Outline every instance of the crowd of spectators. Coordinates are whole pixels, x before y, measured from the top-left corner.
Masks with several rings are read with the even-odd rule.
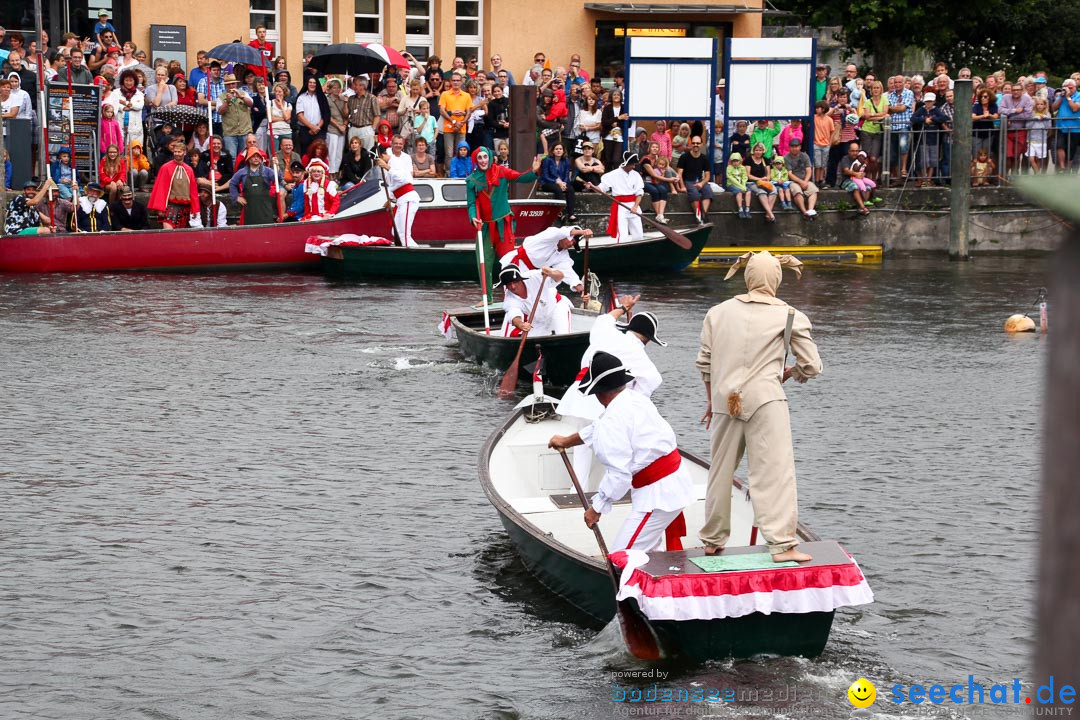
[[[148,66],[146,53],[129,40],[121,41],[104,9],[90,38],[67,33],[45,55],[41,71],[47,83],[93,83],[102,87],[100,158],[95,178],[72,173],[68,148],[53,148],[52,175],[60,201],[70,201],[82,183],[97,183],[106,201],[119,204],[130,190],[149,190],[160,167],[174,161],[174,143],[182,141],[199,189],[225,194],[253,151],[275,172],[285,207],[302,206],[293,196],[313,159],[326,163],[325,177],[345,190],[361,181],[373,165],[368,151],[403,138],[416,177],[464,177],[472,171],[471,154],[480,145],[491,149],[498,163],[509,163],[510,87],[518,82],[536,86],[536,150],[544,157],[538,186],[566,203],[565,218],[576,219],[576,196],[620,164],[625,150],[635,151],[652,208],[661,223],[670,197],[684,192],[701,220],[718,191],[735,194],[740,217],[748,217],[755,196],[768,222],[775,219],[774,209],[797,210],[812,220],[818,190],[833,187],[851,192],[861,213],[875,203],[874,188],[884,183],[948,184],[951,179],[951,148],[955,114],[953,81],[944,63],[938,63],[928,83],[921,75],[880,78],[849,63],[840,78],[823,65],[817,67],[813,120],[734,122],[725,127],[722,80],[712,129],[699,120],[631,122],[621,72],[605,83],[582,68],[580,55],[572,55],[564,65],[552,62],[540,51],[518,79],[495,52],[485,71],[477,57],[454,57],[447,68],[436,55],[422,64],[406,52],[409,66],[353,77],[326,77],[306,62],[295,78],[260,26],[251,45],[261,51],[269,69],[222,63],[200,50],[193,68],[161,59]],[[974,79],[972,176],[975,184],[988,184],[1015,173],[1076,170],[1080,162],[1080,72],[1054,88],[1042,71],[1009,81],[1003,72]],[[0,108],[4,117],[37,119],[37,41],[0,29]],[[188,114],[167,111],[172,106],[189,106]],[[956,76],[972,77],[965,67]]]
[[[1080,164],[1080,95],[1077,91],[1078,72],[1055,87],[1044,70],[1010,79],[1003,70],[984,77],[973,76],[969,68],[960,68],[953,79],[945,63],[938,62],[928,82],[922,75],[879,77],[872,73],[860,75],[856,64],[847,64],[843,77],[831,76],[829,66],[817,66],[816,105],[813,124],[815,176],[827,186],[843,185],[846,181],[838,166],[853,142],[866,154],[866,177],[879,183],[887,172],[893,186],[910,181],[923,186],[948,184],[952,178],[951,155],[956,113],[954,79],[972,80],[973,100],[971,109],[973,153],[972,174],[976,184],[985,184],[1020,173],[1075,172]],[[882,167],[887,156],[889,168]]]

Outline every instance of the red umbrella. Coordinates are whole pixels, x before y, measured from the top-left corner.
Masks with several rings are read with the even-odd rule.
[[[386,65],[392,65],[406,69],[410,69],[411,65],[400,52],[379,43],[361,43],[362,46],[378,54],[386,60]]]
[[[409,64],[399,52],[377,43],[360,44],[352,43],[341,43],[323,47],[310,59],[309,66],[328,74],[345,74],[354,75],[373,72],[380,72],[389,64],[409,69]]]

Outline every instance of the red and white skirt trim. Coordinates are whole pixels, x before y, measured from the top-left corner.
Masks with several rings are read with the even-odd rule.
[[[306,241],[305,252],[326,256],[328,248],[332,246],[354,246],[381,245],[393,245],[392,241],[386,238],[374,236],[347,233],[333,238],[318,236],[309,236]]]
[[[610,557],[616,566],[622,568],[622,578],[617,600],[635,599],[645,615],[652,620],[704,620],[740,617],[751,614],[829,612],[841,607],[873,603],[873,594],[854,558],[850,564],[769,570],[677,575],[653,576],[638,569],[648,562],[648,553],[636,550],[614,552]]]

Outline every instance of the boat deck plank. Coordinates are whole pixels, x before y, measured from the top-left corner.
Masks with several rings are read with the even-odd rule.
[[[690,558],[704,556],[704,551],[700,548],[691,548],[683,551],[650,553],[649,562],[639,568],[654,577],[683,574],[717,574],[708,572],[692,562]],[[779,567],[774,569],[775,573],[791,570],[852,564],[853,560],[836,541],[827,540],[801,543],[799,549],[812,555],[814,560],[800,564],[796,567]],[[765,545],[756,545],[752,547],[728,547],[721,553],[725,556],[751,554],[764,554],[769,551]]]

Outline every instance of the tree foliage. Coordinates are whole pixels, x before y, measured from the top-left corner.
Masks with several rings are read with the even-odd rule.
[[[836,0],[771,0],[778,10],[791,12],[802,22],[814,27],[839,26],[841,39],[849,50],[872,54],[880,71],[887,72],[899,69],[904,49],[911,46],[922,48],[937,58],[946,59],[952,68],[964,63],[980,74],[1003,68],[1011,75],[1045,69],[1058,77],[1080,69],[1079,45],[1072,35],[1080,24],[1080,0]]]

